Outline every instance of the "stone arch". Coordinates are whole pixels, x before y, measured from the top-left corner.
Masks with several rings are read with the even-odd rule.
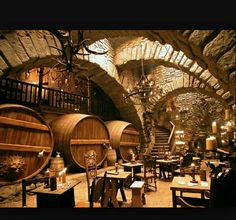
[[[92,32],[88,30],[85,34],[89,37],[95,41],[96,40],[104,38],[116,38],[126,36],[135,36],[140,37],[142,36],[147,38],[151,41],[158,41],[162,44],[166,43],[171,44],[174,49],[178,51],[181,50],[185,53],[188,58],[193,59],[204,69],[208,68],[211,73],[218,79],[224,88],[229,88],[232,95],[235,100],[236,96],[236,92],[235,85],[229,82],[235,82],[236,78],[235,65],[236,67],[236,58],[235,48],[236,30],[114,30],[97,30]]]
[[[169,99],[173,97],[175,97],[181,94],[188,93],[186,92],[191,92],[200,93],[206,95],[210,97],[212,97],[219,101],[226,109],[228,106],[227,102],[220,96],[216,94],[205,90],[201,88],[200,88],[196,90],[195,88],[191,87],[181,87],[183,88],[178,88],[166,94],[166,96],[161,99],[157,102],[155,104],[152,110],[155,111],[155,107],[156,108],[161,105]]]
[[[223,87],[229,89],[235,100],[236,94],[235,84],[230,82],[235,82],[236,78],[235,66],[236,66],[235,56],[236,56],[235,50],[235,46],[236,32],[235,30],[84,30],[84,36],[91,39],[93,43],[94,42],[101,39],[108,38],[115,38],[131,36],[141,37],[145,37],[152,41],[158,41],[162,44],[166,43],[171,44],[174,49],[178,51],[181,50],[185,53],[187,57],[193,59],[204,69],[208,68],[211,73],[220,81]],[[0,31],[1,36],[5,34],[13,32],[8,30],[4,31]],[[3,65],[2,60],[0,60],[0,66]],[[1,67],[0,69],[0,75],[2,75]],[[25,31],[17,31],[19,32],[23,32],[23,36]]]
[[[57,63],[56,58],[60,58],[60,52],[53,47],[60,48],[59,40],[48,31],[32,30],[28,30],[26,31],[22,30],[3,33],[0,42],[0,76],[6,75],[9,73],[14,73],[23,72],[33,68],[44,66],[51,67]],[[117,75],[117,70],[111,59],[109,68],[102,67],[100,63],[92,60],[91,56],[83,56],[81,57],[77,57],[80,65],[88,67],[87,73],[88,72],[92,72],[91,80],[93,81],[103,88],[104,92],[111,98],[124,119],[134,124],[140,129],[142,126],[140,116],[136,108],[132,105],[124,103],[122,95],[123,91],[123,87],[121,87]],[[88,76],[88,73],[87,74],[83,71],[84,76]]]
[[[186,55],[181,51],[176,51],[169,45],[163,45],[156,41],[155,42],[151,42],[145,39],[141,45],[137,45],[131,48],[127,49],[119,50],[119,52],[115,58],[116,65],[122,65],[128,61],[133,60],[138,60],[142,59],[147,60],[157,60],[161,63],[166,66],[171,66],[177,69],[179,69],[187,73],[191,77],[193,77],[198,87],[204,88],[209,91],[213,91],[217,94],[222,96],[223,99],[227,100],[228,104],[231,105],[235,103],[235,101],[228,88],[227,88],[215,77],[210,73],[208,69],[204,69],[199,66],[194,60],[188,59]]]

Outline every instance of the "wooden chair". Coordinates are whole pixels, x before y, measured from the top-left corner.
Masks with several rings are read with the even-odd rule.
[[[23,179],[22,182],[22,206],[23,208],[27,207],[26,200],[27,202],[26,198],[27,200],[27,193],[31,191],[31,189],[27,189],[27,186],[29,186],[33,184],[35,185],[35,189],[36,188],[36,184],[39,183],[44,183],[47,177],[32,177],[34,178],[27,179]]]
[[[106,172],[105,173],[103,178],[97,179],[97,169],[96,156],[96,152],[92,150],[91,150],[86,153],[85,153],[84,157],[86,168],[86,177],[87,183],[88,197],[88,201],[82,201],[78,202],[75,206],[75,208],[83,207],[87,207],[91,208],[96,207],[102,207],[103,205],[104,189],[105,191]]]
[[[143,160],[144,163],[143,172],[135,174],[135,179],[139,180],[143,180],[145,183],[144,187],[144,191],[147,192],[150,188],[150,187],[156,191],[157,191],[157,168],[156,157],[153,157],[149,155],[144,155]]]
[[[214,208],[235,208],[236,206],[236,172],[234,169],[230,169],[228,168],[211,177],[211,182],[210,193],[208,192],[207,191],[206,196],[210,198],[209,199],[205,199],[189,198],[185,197],[185,198],[178,197],[177,200],[177,205],[180,205],[180,207],[187,208],[201,208],[205,207]],[[203,204],[204,205],[199,205],[199,204]]]
[[[178,167],[177,166],[173,173],[174,175],[175,176],[183,174],[190,174],[192,173],[191,168],[190,166],[193,161],[193,154],[188,152],[189,153],[186,153],[183,157],[183,158]]]

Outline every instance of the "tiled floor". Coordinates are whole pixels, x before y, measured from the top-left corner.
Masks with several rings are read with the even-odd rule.
[[[157,184],[158,186],[157,192],[151,191],[146,193],[145,195],[146,201],[146,205],[143,206],[145,207],[152,207],[161,208],[165,207],[167,208],[172,207],[172,199],[170,187],[170,181],[158,180]],[[87,185],[84,173],[77,173],[73,174],[68,174],[67,177],[67,181],[71,181],[73,179],[79,179],[83,181],[74,188],[75,192],[75,202],[88,200],[87,199]],[[0,207],[21,207],[21,194],[20,194],[12,200],[7,202],[0,202]],[[27,207],[36,207],[36,196],[34,195],[28,195],[27,193]],[[127,188],[125,188],[125,192],[128,202],[132,201],[131,200],[131,190]],[[120,193],[118,193],[118,200],[122,200],[121,197]],[[102,169],[98,171],[101,172],[105,169]],[[112,169],[111,167],[107,169]]]

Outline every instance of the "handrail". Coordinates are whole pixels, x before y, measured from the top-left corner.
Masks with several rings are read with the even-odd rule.
[[[14,102],[33,105],[37,106],[41,105],[54,108],[58,108],[68,110],[84,112],[87,112],[87,104],[89,97],[84,95],[76,94],[62,91],[42,86],[41,98],[38,97],[39,85],[6,78],[0,79],[0,90],[5,97],[2,97],[9,101]]]
[[[119,113],[109,96],[98,86],[92,81],[82,87],[81,86],[81,91],[76,92],[67,92],[51,88],[45,86],[39,87],[39,85],[13,79],[0,77],[0,103],[13,103],[28,106],[31,108],[40,108],[40,111],[44,110],[48,111],[48,110],[64,112],[72,112],[97,115],[107,120],[109,120],[115,116],[120,117]]]
[[[175,136],[174,135],[176,126],[175,125],[172,121],[170,121],[171,127],[172,127],[170,135],[168,141],[168,145],[170,146],[171,152],[172,154],[173,149],[173,145],[175,138],[174,139]]]

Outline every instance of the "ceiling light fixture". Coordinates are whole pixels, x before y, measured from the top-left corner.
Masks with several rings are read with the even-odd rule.
[[[58,61],[58,65],[61,64],[65,66],[65,69],[60,71],[65,71],[72,72],[73,68],[73,67],[77,67],[79,69],[88,69],[83,67],[82,67],[78,64],[76,64],[73,60],[77,58],[76,55],[88,55],[92,54],[99,55],[103,55],[107,53],[109,51],[100,52],[94,51],[90,49],[89,48],[86,44],[91,39],[84,39],[84,35],[82,30],[48,30],[55,36],[56,36],[59,41],[61,45],[61,49],[53,46],[50,46],[58,50],[62,53],[62,61],[60,60],[56,60]]]
[[[142,70],[140,79],[134,84],[133,88],[127,88],[125,94],[124,92],[123,96],[127,103],[128,102],[128,98],[132,98],[131,99],[134,105],[143,105],[148,104],[156,100],[161,98],[164,93],[164,90],[155,84],[155,81],[151,79],[145,74],[144,69],[143,59],[141,59],[141,66]]]

